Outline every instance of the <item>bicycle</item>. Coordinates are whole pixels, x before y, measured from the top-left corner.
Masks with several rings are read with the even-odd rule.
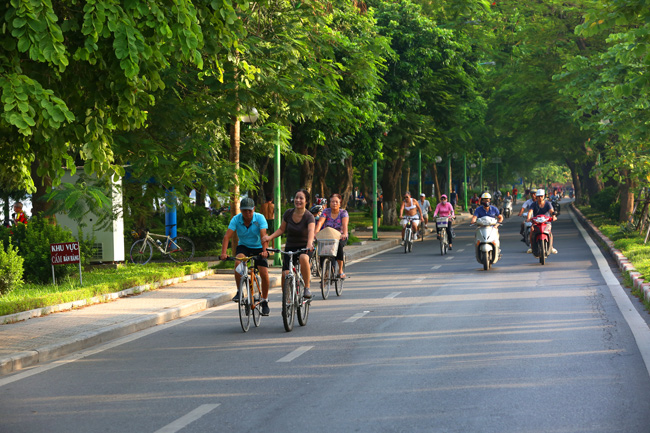
[[[338,263],[336,259],[336,254],[339,244],[339,240],[333,239],[321,239],[318,244],[318,255],[322,258],[321,265],[321,291],[324,301],[328,298],[332,283],[334,285],[337,296],[341,296],[344,281],[340,276],[341,272],[340,272]],[[344,262],[343,268],[345,268],[345,260]]]
[[[249,262],[260,257],[257,255],[245,257],[229,257],[225,260],[232,261],[240,260],[240,262],[235,269],[241,277],[238,289],[239,300],[238,304],[240,323],[244,333],[250,329],[250,318],[252,314],[255,327],[259,327],[261,320],[261,298],[262,294],[261,287],[261,281],[258,269],[255,261],[253,267],[249,268]]]
[[[314,242],[315,251],[316,251],[314,255],[310,258],[310,264],[311,274],[315,277],[321,277],[321,272],[322,264],[320,258],[318,254],[317,249],[318,244],[316,240]]]
[[[142,265],[146,264],[151,260],[154,246],[164,255],[167,255],[172,261],[180,263],[187,261],[193,258],[195,251],[194,243],[188,237],[179,236],[172,238],[168,235],[162,235],[150,233],[149,228],[145,229],[143,238],[135,241],[130,248],[130,258],[133,263]],[[132,234],[135,238],[138,234],[132,230]],[[153,238],[164,238],[164,244],[158,239]]]
[[[418,227],[418,236],[419,238],[423,243],[426,231],[426,230],[424,226],[424,220],[421,220],[421,221]]]
[[[413,236],[412,221],[414,217],[407,216],[405,217],[407,221],[405,226],[404,237],[404,252],[407,253],[412,251],[413,240]]]
[[[291,252],[271,248],[267,248],[267,251],[280,253],[286,256],[285,258],[290,261],[289,272],[284,278],[284,282],[282,286],[282,315],[284,328],[288,332],[292,332],[295,317],[297,312],[298,321],[301,326],[305,326],[307,323],[311,299],[304,299],[303,296],[305,284],[301,275],[300,262],[294,263],[293,256],[307,252],[307,248]]]
[[[449,222],[449,217],[436,217],[436,229],[438,233],[438,237],[440,241],[440,249],[441,255],[445,255],[447,253],[449,245],[449,241],[447,231],[448,226]]]

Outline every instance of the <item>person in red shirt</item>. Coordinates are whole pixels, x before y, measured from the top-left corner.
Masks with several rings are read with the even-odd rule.
[[[22,223],[26,225],[28,224],[28,220],[26,215],[24,211],[23,210],[23,204],[20,202],[16,202],[14,205],[14,222],[17,223]]]
[[[513,200],[513,204],[516,204],[517,202],[517,197],[518,189],[515,187],[514,186],[512,192]]]

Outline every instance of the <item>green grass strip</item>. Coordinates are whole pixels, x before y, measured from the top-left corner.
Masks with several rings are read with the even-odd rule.
[[[0,297],[0,316],[76,301],[87,300],[97,296],[115,292],[146,284],[154,283],[203,271],[207,269],[207,262],[191,262],[182,264],[168,263],[152,263],[142,266],[130,264],[121,265],[116,268],[95,268],[83,273],[84,286],[80,285],[78,276],[68,277],[57,285],[49,284],[40,285],[34,284],[25,284],[23,288],[11,292]]]

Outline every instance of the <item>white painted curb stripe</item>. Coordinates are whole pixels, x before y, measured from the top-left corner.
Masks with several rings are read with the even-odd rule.
[[[314,347],[315,346],[302,346],[285,356],[276,361],[277,362],[290,362],[297,358],[308,351]]]
[[[162,428],[156,431],[155,433],[175,433],[179,431],[191,423],[197,420],[203,416],[210,412],[221,404],[205,404],[200,406],[196,409],[190,412],[184,416]]]
[[[569,213],[574,223],[580,232],[591,251],[598,264],[600,271],[610,291],[633,334],[647,369],[650,376],[650,330],[647,324],[638,313],[621,285],[613,274],[604,256],[583,227],[577,220],[573,212],[569,209]]]

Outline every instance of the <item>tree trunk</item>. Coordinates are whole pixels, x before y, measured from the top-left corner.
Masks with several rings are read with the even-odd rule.
[[[342,197],[341,208],[346,210],[353,188],[353,179],[354,175],[353,164],[353,156],[348,156],[344,161],[345,173],[344,178],[341,184],[341,188],[339,190]]]
[[[268,166],[270,159],[268,156],[263,159],[262,163],[259,168],[259,172],[261,176],[260,178],[260,182],[257,195],[257,203],[261,205],[266,202],[267,193],[266,186],[269,182],[264,180],[263,176],[266,176]],[[272,179],[272,176],[269,176],[269,179]]]
[[[31,175],[37,190],[32,195],[32,215],[41,215],[39,216],[47,215],[53,205],[44,198],[47,192],[48,187],[51,187],[52,183],[49,176],[40,177],[37,173],[37,169],[39,165],[38,158],[32,163],[31,171]]]
[[[240,213],[240,206],[239,202],[240,190],[238,175],[240,164],[240,119],[235,115],[232,120],[230,135],[230,161],[234,166],[234,182],[231,188],[231,196],[230,213],[232,217]],[[232,238],[232,254],[234,255],[237,248],[238,242],[237,234],[235,233]]]
[[[411,194],[413,198],[417,196],[417,194],[410,190],[410,186],[411,168],[410,164],[407,160],[407,165],[405,177],[405,187],[403,191],[404,193],[408,190]]]
[[[438,175],[437,167],[435,161],[432,165],[432,172],[435,190],[435,195],[438,203],[439,202],[440,202],[441,191],[440,186]]]
[[[402,194],[398,184],[401,178],[405,150],[409,143],[405,143],[399,151],[395,158],[387,159],[384,168],[381,183],[383,194],[383,211],[384,225],[397,225],[398,219],[396,205],[398,194]]]
[[[619,191],[621,206],[619,217],[619,222],[631,222],[633,217],[634,205],[634,192],[635,184],[630,178],[627,170],[622,170],[621,173],[625,181],[619,184]]]
[[[326,160],[315,159],[315,176],[318,182],[317,186],[318,192],[321,197],[328,197],[327,195],[325,179],[329,170],[329,162]]]
[[[584,204],[583,200],[581,180],[580,179],[580,175],[578,171],[578,167],[576,163],[567,159],[566,162],[570,169],[574,188],[574,194],[575,204],[580,205]]]

